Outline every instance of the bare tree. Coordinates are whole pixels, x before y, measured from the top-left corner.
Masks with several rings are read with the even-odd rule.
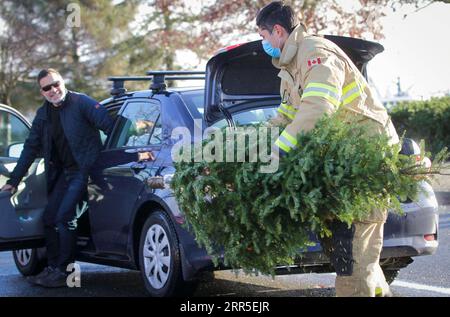
[[[401,6],[407,4],[416,4],[416,11],[436,2],[450,3],[450,0],[356,0],[353,10],[345,10],[337,0],[286,0],[285,3],[291,5],[298,15],[298,20],[303,22],[307,26],[309,33],[324,33],[364,38],[378,40],[383,38],[383,30],[380,19],[390,10],[396,10]],[[265,5],[271,2],[270,0],[216,0],[203,8],[200,17],[202,21],[202,30],[200,36],[192,43],[203,43],[202,52],[209,54],[224,44],[221,40],[228,34],[238,34],[231,39],[235,42],[239,41],[239,37],[256,31],[255,20],[258,11]]]
[[[19,99],[21,103],[28,103],[21,100],[22,94],[17,92],[24,84],[29,91],[27,82],[34,81],[31,77],[35,75],[38,70],[47,67],[53,67],[59,69],[68,80],[70,88],[83,91],[96,97],[105,96],[104,90],[100,89],[105,82],[104,77],[117,71],[116,57],[121,42],[131,37],[129,30],[129,22],[134,20],[135,15],[139,0],[130,0],[115,4],[112,0],[89,1],[85,0],[55,0],[51,1],[13,0],[1,0],[0,5],[0,17],[3,27],[0,31],[0,101],[11,105],[15,104],[14,99]],[[78,23],[70,23],[71,11],[67,10],[72,6],[77,10],[72,13],[78,16]]]
[[[42,67],[55,67],[61,70],[69,80],[69,88],[81,90],[98,98],[105,96],[105,77],[109,75],[128,74],[142,74],[152,68],[175,69],[184,65],[176,65],[176,52],[182,49],[192,50],[201,58],[207,58],[221,46],[243,41],[242,37],[256,33],[255,18],[257,11],[271,0],[129,0],[125,1],[101,0],[92,1],[86,0],[1,0],[0,5],[0,102],[12,105],[20,97],[26,105],[36,94],[29,95],[33,74]],[[395,10],[405,4],[415,4],[417,12],[436,0],[357,0],[353,10],[346,10],[340,6],[338,0],[286,0],[294,8],[300,20],[314,33],[324,33],[376,39],[383,37],[383,30],[380,21],[388,10]],[[68,4],[79,6],[81,14],[80,26],[67,26]],[[450,0],[438,0],[447,4]]]
[[[20,7],[14,7],[9,1],[2,1],[0,4],[1,18],[4,22],[3,31],[0,35],[0,102],[6,103],[12,105],[11,97],[17,85],[20,81],[29,81],[29,76],[32,71],[36,69],[36,65],[40,65],[44,64],[48,61],[58,57],[61,53],[60,47],[53,41],[53,35],[49,30],[50,26],[47,24],[36,23],[40,16],[44,14],[45,10],[30,11],[26,6]],[[57,27],[57,25],[52,25],[52,27]]]

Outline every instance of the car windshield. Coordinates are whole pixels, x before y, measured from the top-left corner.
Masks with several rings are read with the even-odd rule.
[[[277,105],[265,105],[260,107],[256,106],[254,108],[234,113],[233,114],[233,118],[236,125],[245,125],[256,124],[267,121],[276,116]],[[194,90],[196,91],[191,91],[181,92],[180,94],[186,104],[194,119],[202,118],[204,113],[204,91]],[[228,125],[225,119],[223,119],[213,124],[214,127],[222,128]]]
[[[204,109],[204,91],[202,90],[192,90],[194,91],[190,91],[180,92],[180,94],[190,112],[194,119],[200,119],[203,117]]]

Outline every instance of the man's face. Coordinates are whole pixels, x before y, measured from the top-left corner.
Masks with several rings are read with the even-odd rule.
[[[64,81],[58,74],[53,73],[49,73],[46,77],[42,78],[39,83],[40,85],[40,91],[42,96],[48,101],[53,104],[59,104],[64,98],[66,94],[66,90],[65,86]]]
[[[271,33],[268,29],[259,27],[258,31],[263,40],[265,40],[269,42],[273,48],[278,48],[283,49],[284,44],[286,39],[285,38],[283,32],[284,29],[280,26],[279,25],[275,25],[272,32]]]

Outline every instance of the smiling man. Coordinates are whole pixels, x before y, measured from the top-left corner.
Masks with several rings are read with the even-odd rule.
[[[48,262],[48,267],[40,274],[29,279],[33,283],[47,287],[66,287],[67,266],[74,261],[76,238],[76,206],[83,198],[86,193],[89,169],[95,161],[102,147],[99,130],[109,134],[112,127],[112,120],[107,113],[105,108],[89,96],[67,90],[63,79],[58,71],[50,68],[39,72],[37,79],[41,94],[45,99],[44,103],[38,110],[20,158],[7,183],[2,187],[2,191],[9,191],[14,192],[22,179],[35,159],[40,156],[44,156],[47,183],[48,201],[43,217],[44,223]]]

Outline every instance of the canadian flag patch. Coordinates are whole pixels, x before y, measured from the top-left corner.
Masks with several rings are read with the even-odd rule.
[[[322,62],[320,57],[317,58],[308,60],[308,67],[310,67],[321,64]]]

